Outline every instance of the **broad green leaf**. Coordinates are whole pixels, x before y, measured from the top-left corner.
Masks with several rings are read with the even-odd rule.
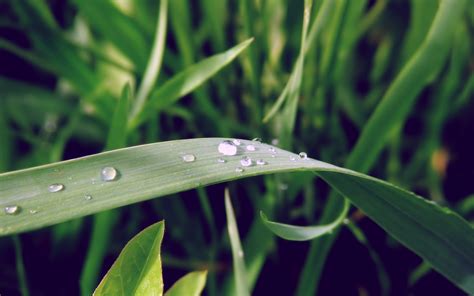
[[[249,290],[244,259],[244,255],[240,240],[240,238],[236,221],[232,204],[231,203],[229,193],[227,188],[225,194],[225,207],[227,219],[227,227],[231,245],[233,261],[233,268],[235,284],[236,294],[237,296],[241,296],[250,295]]]
[[[184,295],[189,296],[197,296],[201,295],[206,283],[207,271],[198,271],[194,272],[191,272],[181,278],[176,282],[173,285],[165,294],[165,296],[180,296]]]
[[[0,175],[0,204],[1,208],[17,206],[16,210],[0,215],[0,234],[4,235],[35,229],[90,214],[148,199],[211,184],[257,175],[282,172],[303,171],[314,171],[324,179],[335,189],[350,200],[389,233],[432,265],[436,269],[468,293],[474,293],[474,229],[458,215],[388,183],[353,171],[308,158],[301,158],[296,154],[258,142],[241,140],[243,145],[253,144],[257,151],[245,151],[240,145],[235,156],[222,156],[217,149],[223,138],[202,138],[164,142],[121,149],[63,162],[7,173]],[[102,180],[100,173],[104,167],[114,167],[118,173],[115,179],[108,182]],[[244,154],[254,159],[253,166],[243,168],[242,172],[236,171]],[[48,192],[48,185],[63,184],[65,189],[57,192]],[[194,161],[183,161],[183,155],[194,155]],[[266,163],[260,166],[254,162],[259,158]],[[217,162],[219,157],[224,157],[225,163]],[[87,200],[84,195],[91,195],[93,199]]]
[[[264,223],[273,233],[282,238],[287,240],[298,241],[304,241],[313,239],[332,232],[335,229],[341,224],[346,217],[349,209],[350,204],[347,202],[345,202],[340,214],[332,223],[323,225],[311,226],[298,226],[270,221],[268,219],[264,213],[260,212],[261,217]]]
[[[225,66],[235,59],[244,49],[248,47],[253,40],[253,37],[224,52],[208,58],[191,66],[170,79],[150,95],[150,98],[145,105],[141,113],[136,116],[131,118],[131,128],[135,127],[157,111],[169,106],[180,98],[194,90],[214,75]]]
[[[164,231],[164,222],[161,221],[146,228],[129,241],[103,279],[95,291],[93,295],[97,296],[114,295],[112,296],[147,295],[162,295],[163,291],[163,287],[161,263],[160,252]]]

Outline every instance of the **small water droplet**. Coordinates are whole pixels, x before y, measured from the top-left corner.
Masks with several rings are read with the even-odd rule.
[[[279,140],[276,138],[275,138],[271,140],[271,144],[275,146],[277,146],[279,144]]]
[[[54,193],[64,190],[65,186],[63,184],[55,183],[56,184],[52,184],[48,186],[48,191],[52,193]]]
[[[276,151],[275,147],[269,147],[268,151],[272,153],[276,153]]]
[[[218,158],[217,161],[219,163],[225,163],[226,161],[226,160],[222,158]]]
[[[250,144],[246,146],[246,150],[251,151],[255,151],[256,149],[256,147],[254,145]]]
[[[86,200],[92,200],[92,196],[90,195],[85,195],[84,198]]]
[[[262,139],[258,137],[257,138],[253,138],[252,141],[261,143],[262,141]]]
[[[252,159],[250,158],[251,157],[245,156],[240,160],[240,164],[245,167],[248,167],[252,165]]]
[[[307,153],[303,152],[300,152],[299,155],[300,159],[307,159],[308,158]]]
[[[267,163],[262,159],[258,159],[257,161],[256,159],[256,164],[259,165],[264,165]]]
[[[235,170],[235,172],[241,173],[244,172],[244,169],[240,167],[237,167]]]
[[[296,157],[292,155],[288,158],[292,161],[296,160]]]
[[[183,155],[182,158],[184,162],[194,162],[196,158],[193,154],[185,154],[187,155]]]
[[[237,146],[240,146],[241,145],[241,141],[237,139],[233,139],[232,142],[234,144]]]
[[[4,212],[8,215],[16,215],[20,213],[21,209],[21,207],[14,205],[12,206],[7,206],[4,208]]]
[[[107,182],[116,180],[117,176],[118,178],[118,173],[116,169],[113,167],[104,167],[101,171],[101,178],[102,180]]]
[[[221,154],[226,155],[232,156],[237,154],[237,147],[232,141],[226,140],[225,140],[218,145],[218,150]]]
[[[38,213],[38,210],[34,209],[30,209],[29,212],[30,214],[34,214]]]

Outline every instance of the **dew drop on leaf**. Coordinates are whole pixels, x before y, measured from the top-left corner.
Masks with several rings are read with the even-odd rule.
[[[21,207],[14,205],[10,206],[6,206],[4,209],[4,212],[8,215],[16,215],[20,213],[21,209]]]
[[[240,164],[245,167],[248,167],[252,165],[252,159],[250,158],[251,157],[245,156],[240,160]]]
[[[85,195],[84,198],[86,200],[92,200],[92,196],[90,195]]]
[[[256,164],[259,165],[264,165],[267,163],[262,159],[258,159],[257,161],[256,159]]]
[[[237,139],[233,139],[232,142],[234,145],[239,146],[241,145],[241,141]]]
[[[225,163],[226,161],[226,160],[222,158],[218,158],[217,161],[219,163]]]
[[[64,190],[65,186],[63,184],[55,183],[48,186],[48,191],[52,193],[54,193]]]
[[[244,169],[240,167],[237,167],[235,170],[235,172],[241,173],[244,172]]]
[[[183,155],[182,158],[184,162],[194,162],[196,158],[193,154],[185,154],[187,155]]]
[[[300,152],[299,155],[300,159],[307,159],[308,158],[307,153],[303,152]]]
[[[218,152],[219,152],[224,155],[232,156],[237,154],[237,147],[232,141],[226,140],[225,140],[218,145]]]
[[[255,151],[256,149],[256,147],[254,145],[250,144],[246,146],[246,150],[251,151]]]
[[[101,171],[101,178],[102,180],[107,182],[116,180],[118,176],[118,172],[117,171],[114,167],[104,167]]]

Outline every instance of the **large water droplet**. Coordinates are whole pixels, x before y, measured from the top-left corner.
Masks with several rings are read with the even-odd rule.
[[[225,163],[226,161],[226,160],[222,158],[218,158],[217,161],[219,163]]]
[[[221,154],[225,155],[232,156],[237,154],[237,147],[232,141],[226,140],[225,140],[218,145],[218,150]]]
[[[193,154],[185,154],[187,155],[183,155],[182,158],[184,162],[194,162],[196,158]]]
[[[303,159],[307,159],[308,158],[307,153],[303,152],[300,152],[299,155],[300,158]]]
[[[107,182],[116,180],[117,176],[118,178],[118,173],[116,169],[113,167],[104,167],[101,171],[101,178],[102,180]]]
[[[52,193],[54,193],[64,190],[65,186],[63,184],[55,183],[56,184],[52,184],[48,186],[48,191]]]
[[[233,139],[232,142],[234,144],[237,146],[240,146],[241,145],[241,141],[237,139]]]
[[[92,196],[90,195],[85,195],[84,198],[86,200],[92,200]]]
[[[16,215],[20,213],[21,209],[21,207],[14,205],[10,206],[6,206],[4,209],[4,212],[8,215]]]
[[[256,164],[259,165],[264,165],[267,163],[262,159],[258,159],[257,161],[256,159]]]
[[[244,169],[240,167],[237,167],[235,170],[235,172],[240,173],[244,172]]]
[[[252,159],[250,158],[251,157],[245,156],[240,160],[240,164],[245,167],[248,167],[252,165]]]
[[[251,151],[255,151],[256,149],[256,147],[254,145],[250,144],[246,146],[246,150]]]

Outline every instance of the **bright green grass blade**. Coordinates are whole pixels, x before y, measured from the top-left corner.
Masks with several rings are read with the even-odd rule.
[[[229,193],[227,188],[225,191],[225,207],[227,219],[227,223],[228,233],[230,240],[232,252],[233,262],[233,268],[235,284],[236,294],[238,296],[243,296],[250,295],[249,290],[244,259],[244,255],[241,244],[237,225],[235,217],[233,208],[231,203]]]
[[[131,100],[132,96],[132,92],[130,84],[126,84],[122,90],[122,94],[118,103],[115,110],[109,130],[106,146],[106,150],[109,150],[124,147],[126,146],[126,142],[127,136],[126,137],[127,122],[129,107]]]
[[[224,52],[208,58],[184,70],[169,80],[155,91],[152,93],[150,98],[141,112],[136,116],[130,119],[132,128],[134,128],[144,121],[159,110],[169,106],[180,98],[194,90],[214,75],[221,69],[235,59],[243,50],[249,46],[253,39],[251,38]]]
[[[201,295],[206,283],[207,271],[198,271],[194,272],[191,272],[181,278],[176,282],[173,285],[165,294],[165,296],[180,296],[184,295],[189,296],[197,296]]]
[[[324,225],[310,226],[297,226],[293,225],[274,222],[269,220],[263,212],[260,212],[261,218],[266,226],[276,235],[284,239],[294,241],[305,241],[313,239],[332,232],[335,229],[342,223],[346,216],[350,207],[350,203],[345,202],[340,214],[332,223]]]
[[[0,206],[4,211],[0,218],[0,234],[5,235],[35,229],[90,214],[148,199],[211,184],[257,175],[281,172],[304,171],[315,171],[340,193],[348,198],[389,233],[432,265],[436,269],[468,293],[474,293],[474,231],[470,225],[456,214],[429,202],[411,193],[375,178],[315,160],[299,158],[296,154],[254,141],[240,140],[244,145],[253,144],[257,151],[243,151],[240,145],[237,155],[224,157],[225,163],[217,162],[218,158],[222,157],[217,148],[224,138],[202,138],[158,143],[121,149],[63,162],[7,173],[0,175]],[[255,160],[260,158],[267,164],[247,167],[241,172],[235,168],[242,166],[241,161],[244,154]],[[114,167],[118,173],[115,179],[107,182],[102,180],[100,172],[105,167]],[[48,186],[52,184],[64,184],[64,190],[49,193]],[[194,161],[188,156],[183,160],[184,155],[194,155]],[[93,199],[86,199],[84,195],[92,195]]]
[[[161,245],[165,228],[163,220],[146,228],[129,241],[103,279],[93,294],[94,296],[115,295],[119,296],[138,295],[162,295],[163,291],[162,271],[160,253]]]
[[[145,102],[152,89],[159,74],[164,53],[167,25],[167,12],[168,0],[161,0],[154,42],[150,57],[149,58],[148,64],[144,74],[143,79],[137,92],[136,99],[132,111],[132,118],[142,111],[145,104]]]

